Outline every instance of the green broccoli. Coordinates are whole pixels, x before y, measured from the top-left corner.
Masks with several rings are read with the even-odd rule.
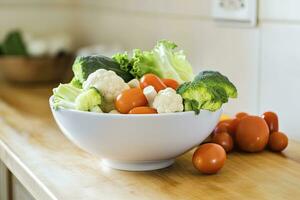
[[[213,71],[203,71],[196,76],[192,82],[187,82],[183,84],[177,89],[177,93],[181,95],[184,101],[184,106],[186,111],[194,110],[197,114],[202,109],[211,111],[215,111],[221,108],[222,104],[228,102],[228,98],[237,98],[237,90],[235,86],[229,81],[227,77],[223,76],[221,73]]]
[[[73,78],[70,83],[71,85],[77,88],[83,89],[82,88],[82,84],[79,80],[74,77]]]
[[[89,75],[99,69],[102,69],[109,70],[113,71],[119,76],[126,82],[130,81],[133,77],[130,73],[123,70],[117,62],[110,58],[104,56],[98,55],[94,55],[90,56],[81,56],[77,57],[72,67],[73,73],[74,71],[74,76],[75,80],[78,80],[81,84],[87,79]]]
[[[77,88],[70,84],[60,84],[57,88],[53,89],[54,97],[54,109],[58,109],[60,107],[70,109],[74,109],[84,111],[88,111],[95,110],[94,106],[95,107],[97,106],[99,107],[101,105],[102,99],[100,92],[96,89],[95,88],[91,88],[87,90],[86,91],[81,89]]]

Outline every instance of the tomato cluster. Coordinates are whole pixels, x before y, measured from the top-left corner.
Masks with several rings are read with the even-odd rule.
[[[208,140],[209,143],[201,145],[195,152],[193,158],[193,163],[196,168],[203,173],[209,174],[218,172],[224,165],[226,158],[226,153],[231,152],[234,148],[243,151],[251,153],[263,151],[267,146],[269,150],[276,152],[281,152],[288,146],[288,139],[286,135],[279,131],[279,123],[277,114],[273,112],[265,112],[261,117],[250,115],[244,112],[240,112],[232,119],[223,120],[219,122]],[[210,163],[214,160],[214,164]],[[221,145],[222,149],[219,148]]]

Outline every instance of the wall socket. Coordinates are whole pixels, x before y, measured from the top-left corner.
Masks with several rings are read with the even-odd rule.
[[[219,23],[227,24],[232,25],[251,26],[255,26],[257,23],[257,0],[213,0],[212,3],[212,8],[213,18]]]

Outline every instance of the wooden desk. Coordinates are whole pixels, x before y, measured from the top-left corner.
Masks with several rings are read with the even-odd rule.
[[[281,154],[277,154],[266,151],[258,154],[246,154],[235,152],[229,155],[225,166],[220,173],[210,176],[200,174],[193,167],[191,161],[192,152],[187,153],[177,159],[174,165],[166,169],[149,172],[130,172],[113,170],[102,166],[99,160],[78,148],[65,138],[53,121],[48,104],[48,98],[51,93],[52,86],[34,87],[17,87],[2,83],[0,88],[0,157],[2,161],[12,173],[31,194],[34,198],[43,200],[58,199],[62,200],[93,199],[140,199],[160,200],[165,199],[171,200],[178,199],[279,199],[295,199],[300,198],[300,144],[292,141],[286,151]]]

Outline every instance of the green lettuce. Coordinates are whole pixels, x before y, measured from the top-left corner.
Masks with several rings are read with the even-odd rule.
[[[191,66],[186,57],[183,51],[177,51],[175,50],[177,46],[175,43],[165,40],[160,40],[157,44],[151,51],[143,51],[139,49],[133,50],[133,54],[130,59],[127,53],[113,55],[113,59],[121,65],[121,69],[131,73],[135,78],[141,78],[144,74],[151,73],[155,74],[161,78],[170,78],[182,83],[187,81],[191,81],[194,77],[193,71]]]

